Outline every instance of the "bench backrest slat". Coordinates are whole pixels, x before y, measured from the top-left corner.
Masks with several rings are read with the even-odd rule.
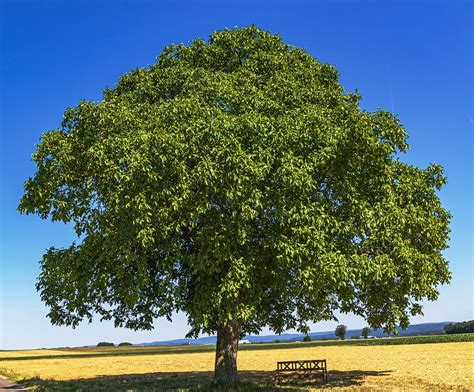
[[[306,371],[319,370],[326,371],[326,360],[302,360],[298,361],[281,361],[277,362],[277,371],[292,371],[301,370]]]

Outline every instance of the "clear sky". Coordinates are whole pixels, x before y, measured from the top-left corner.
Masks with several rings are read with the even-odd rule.
[[[286,42],[304,48],[317,59],[336,65],[341,75],[341,82],[347,91],[359,90],[363,97],[362,106],[369,111],[380,107],[395,111],[409,132],[411,149],[403,160],[424,168],[433,161],[443,165],[449,182],[440,193],[443,204],[453,215],[450,247],[445,253],[450,262],[453,279],[451,285],[442,287],[440,300],[426,305],[424,317],[417,317],[413,322],[473,319],[473,229],[473,63],[472,28],[473,10],[470,2],[448,1],[310,1],[196,2],[132,1],[41,1],[33,2],[0,0],[1,50],[0,108],[1,154],[1,212],[0,349],[70,346],[93,344],[100,340],[142,342],[183,337],[188,330],[184,315],[177,315],[173,324],[158,319],[154,332],[135,332],[114,328],[111,323],[84,324],[75,330],[67,327],[52,327],[46,317],[47,311],[35,289],[39,260],[47,247],[68,245],[75,238],[71,227],[30,216],[20,216],[16,211],[23,183],[34,171],[31,155],[42,133],[59,126],[64,108],[76,105],[81,98],[99,100],[104,86],[113,86],[123,72],[151,64],[167,44],[185,42],[197,37],[206,38],[214,30],[254,24],[283,36]],[[364,327],[364,320],[345,314],[339,320],[350,327]],[[337,322],[326,322],[313,325],[312,331],[333,329]]]

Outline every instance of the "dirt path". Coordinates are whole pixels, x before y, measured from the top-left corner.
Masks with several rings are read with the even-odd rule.
[[[13,391],[28,391],[19,385],[7,379],[0,376],[0,392]]]

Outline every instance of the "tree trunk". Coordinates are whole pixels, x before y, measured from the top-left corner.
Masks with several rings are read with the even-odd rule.
[[[240,328],[240,323],[233,321],[217,330],[217,334],[216,353],[215,362],[214,383],[220,385],[230,385],[238,383],[237,362],[237,356]]]

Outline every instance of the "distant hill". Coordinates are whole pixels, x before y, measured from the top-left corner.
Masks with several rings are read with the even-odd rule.
[[[405,336],[426,335],[444,333],[443,327],[447,324],[452,323],[452,321],[446,321],[444,322],[415,324],[411,325],[405,330],[398,328],[399,333],[398,336]],[[156,341],[147,343],[137,344],[137,346],[167,346],[190,345],[195,345],[216,344],[216,336],[211,336],[194,339],[187,338],[164,341]],[[303,339],[304,335],[299,333],[286,333],[279,335],[248,335],[242,338],[252,343],[259,343],[272,342],[276,340],[283,341],[298,341]],[[310,332],[309,334],[312,340],[337,339],[333,331],[327,331],[323,332]],[[371,329],[370,335],[377,337],[388,337],[382,330],[377,330]],[[347,330],[346,339],[352,336],[361,334],[361,329],[353,329]]]

